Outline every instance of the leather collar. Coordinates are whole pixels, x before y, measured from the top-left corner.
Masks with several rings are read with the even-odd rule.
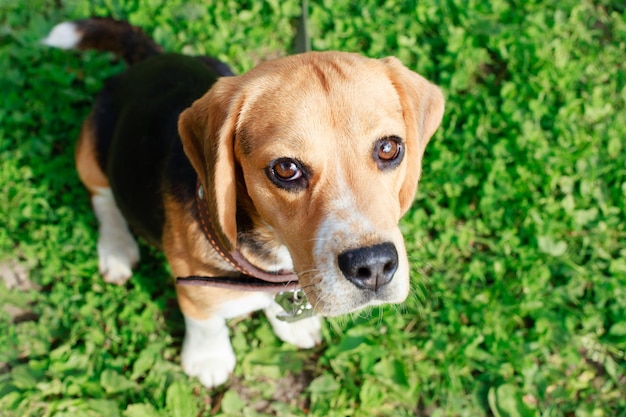
[[[195,201],[199,222],[205,236],[217,253],[237,271],[240,275],[232,276],[215,277],[199,276],[179,277],[175,280],[177,285],[195,285],[217,287],[243,291],[281,292],[299,289],[298,276],[292,271],[266,271],[259,268],[248,261],[241,252],[236,249],[229,251],[224,243],[220,241],[219,236],[215,231],[208,212],[209,208],[204,196],[202,185],[198,182],[196,189]]]

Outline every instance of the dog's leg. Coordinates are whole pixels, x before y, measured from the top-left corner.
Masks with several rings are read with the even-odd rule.
[[[280,320],[276,316],[284,310],[275,302],[265,309],[265,313],[272,326],[275,333],[281,340],[301,348],[312,348],[321,341],[321,320],[318,316],[314,316],[291,323]]]
[[[95,214],[99,222],[99,232],[98,245],[99,267],[100,272],[106,282],[118,284],[123,284],[132,274],[132,268],[139,260],[139,248],[129,229],[124,218],[116,204],[110,188],[99,188],[92,196],[92,202]]]
[[[90,115],[83,125],[76,149],[75,157],[77,169],[80,178],[86,188],[90,191],[93,208],[99,223],[98,253],[99,259],[99,270],[105,281],[110,283],[123,284],[132,274],[132,268],[139,260],[139,248],[128,228],[126,221],[116,205],[108,180],[97,162],[95,141],[97,140],[93,132],[92,119]]]
[[[197,377],[203,385],[209,388],[218,386],[226,382],[235,368],[236,360],[230,341],[228,328],[223,317],[213,316],[204,320],[196,320],[185,315],[186,330],[181,355],[181,361],[184,372],[188,375]]]
[[[185,319],[186,329],[181,355],[181,361],[183,369],[188,375],[197,377],[203,385],[209,388],[215,387],[226,382],[235,368],[236,358],[230,342],[229,333],[225,320],[243,315],[261,309],[267,308],[273,301],[272,295],[260,292],[248,293],[240,293],[218,288],[182,286],[177,286],[178,301]]]

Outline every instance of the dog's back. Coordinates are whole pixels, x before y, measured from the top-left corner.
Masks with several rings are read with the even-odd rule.
[[[233,75],[228,66],[212,57],[193,57],[176,54],[168,54],[141,30],[126,22],[103,18],[91,18],[57,25],[44,41],[47,45],[68,49],[92,49],[113,52],[130,66],[125,72],[110,79],[96,99],[92,114],[85,123],[77,151],[80,155],[80,147],[93,146],[86,141],[93,141],[94,159],[110,185],[119,208],[133,229],[153,244],[160,245],[163,222],[162,197],[163,185],[175,187],[169,190],[184,199],[193,198],[196,175],[184,154],[177,130],[178,115],[206,92],[220,76]]]

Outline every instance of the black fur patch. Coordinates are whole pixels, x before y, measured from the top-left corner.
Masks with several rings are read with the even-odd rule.
[[[134,231],[154,245],[160,245],[164,219],[162,194],[165,190],[184,202],[191,201],[195,194],[196,174],[184,153],[177,129],[177,123],[180,113],[208,91],[221,74],[203,60],[176,54],[157,55],[130,67],[127,71],[111,79],[98,97],[94,110],[98,158],[111,185],[119,208]],[[224,65],[220,72],[230,70]]]

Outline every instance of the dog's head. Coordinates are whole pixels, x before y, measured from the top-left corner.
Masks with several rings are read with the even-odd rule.
[[[439,89],[419,75],[408,70],[395,57],[377,60],[346,53],[320,52],[297,55],[263,63],[243,76],[221,78],[214,87],[180,116],[179,129],[186,154],[197,172],[213,207],[213,219],[223,235],[234,247],[237,243],[236,207],[244,192],[246,204],[255,211],[256,222],[289,252],[293,267],[310,302],[318,313],[329,316],[343,314],[369,305],[403,302],[409,291],[409,265],[398,221],[411,205],[421,172],[421,160],[427,143],[441,122],[445,101]]]

